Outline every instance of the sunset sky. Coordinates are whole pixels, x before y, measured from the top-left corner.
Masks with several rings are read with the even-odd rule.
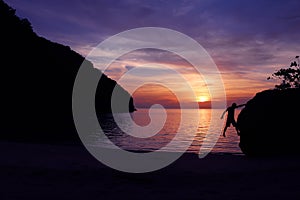
[[[222,76],[228,101],[242,103],[253,97],[257,92],[274,87],[276,82],[266,80],[275,70],[288,65],[300,52],[300,0],[264,0],[180,0],[171,1],[155,0],[151,1],[145,0],[126,0],[122,1],[110,0],[70,0],[62,1],[54,0],[50,1],[28,0],[5,0],[8,4],[17,10],[17,15],[29,19],[36,33],[53,41],[69,46],[76,51],[85,56],[102,41],[111,36],[125,30],[142,27],[162,27],[179,31],[191,37],[201,44],[211,56],[219,69]],[[124,55],[113,63],[105,73],[110,77],[117,80],[129,70],[150,63],[159,63],[167,66],[183,74],[185,78],[189,80],[197,96],[197,101],[209,101],[209,95],[205,83],[198,74],[194,71],[192,66],[180,57],[169,52],[152,49],[144,49]],[[121,85],[134,95],[136,105],[141,107],[146,106],[158,100],[171,107],[177,104],[173,94],[167,89],[158,85],[150,85],[144,86],[135,91],[131,91],[131,85],[145,77],[133,78],[130,83]],[[172,80],[172,76],[158,67],[153,67],[147,72],[158,79],[163,78]],[[187,97],[186,101],[193,101]]]

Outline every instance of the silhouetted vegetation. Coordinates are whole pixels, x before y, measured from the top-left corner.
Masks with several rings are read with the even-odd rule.
[[[299,56],[296,56],[295,59],[298,59],[297,61],[292,61],[289,67],[285,68],[282,68],[274,73],[273,73],[271,77],[268,77],[268,79],[273,79],[273,78],[281,80],[281,82],[279,85],[275,85],[275,88],[281,90],[289,88],[299,88],[300,86],[300,70],[299,63]]]
[[[281,84],[275,85],[275,89],[262,91],[256,94],[254,98],[247,102],[246,107],[241,112],[237,121],[240,132],[240,149],[247,155],[255,156],[260,155],[298,154],[300,153],[298,146],[298,130],[299,128],[298,123],[299,119],[297,114],[300,109],[300,81],[299,56],[295,56],[296,61],[292,61],[289,67],[281,69],[272,74],[272,77],[268,77],[268,79],[276,79],[281,81]],[[296,117],[293,116],[296,112]]]
[[[72,50],[67,46],[52,42],[42,37],[37,36],[27,19],[21,19],[15,15],[15,10],[0,0],[0,22],[1,30],[0,34],[1,48],[1,106],[2,121],[0,138],[12,138],[24,140],[50,141],[78,139],[73,121],[72,112],[72,96],[73,84],[78,70],[85,58]],[[133,101],[128,92],[126,91],[114,81],[103,74],[99,82],[96,95],[96,110],[98,113],[105,112],[111,112],[110,100],[113,88],[116,86],[121,95],[130,98],[130,111],[134,111]],[[97,73],[101,74],[101,71],[94,69],[92,63],[86,61],[89,67]],[[122,109],[129,106],[123,102],[120,102]]]
[[[272,74],[272,77],[268,77],[268,79],[278,79],[282,81],[279,85],[275,85],[274,89],[262,91],[256,94],[254,98],[247,102],[246,107],[241,112],[238,118],[237,122],[240,132],[240,148],[246,155],[257,156],[265,155],[296,154],[300,154],[300,150],[298,147],[298,137],[299,127],[298,123],[299,119],[298,115],[300,108],[300,77],[299,56],[295,56],[296,61],[292,61],[289,67],[281,69]]]

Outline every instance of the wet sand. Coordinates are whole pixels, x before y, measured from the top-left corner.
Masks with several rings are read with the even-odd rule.
[[[203,159],[199,159],[197,154],[185,154],[178,160],[169,166],[158,171],[144,174],[132,174],[116,171],[100,163],[87,152],[84,147],[76,145],[65,145],[31,144],[7,142],[0,141],[0,184],[1,188],[0,199],[144,199],[251,199],[300,199],[300,158],[296,156],[271,158],[251,158],[241,155],[230,155],[210,154]]]

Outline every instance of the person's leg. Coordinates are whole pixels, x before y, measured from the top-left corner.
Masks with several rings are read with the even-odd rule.
[[[238,136],[240,136],[240,132],[238,128],[236,126],[235,128]]]
[[[226,133],[228,126],[229,128],[231,124],[230,120],[227,119],[223,132],[223,137],[226,137],[225,133]]]
[[[240,134],[237,123],[235,122],[237,121],[233,121],[232,124],[235,128],[238,136],[240,135]]]
[[[228,127],[227,124],[224,128],[223,133],[223,137],[227,137],[226,136],[225,134]]]

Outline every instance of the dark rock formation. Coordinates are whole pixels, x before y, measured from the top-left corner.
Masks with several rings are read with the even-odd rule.
[[[0,1],[0,23],[1,29],[0,33],[1,55],[1,77],[0,81],[1,93],[1,113],[2,117],[0,138],[28,140],[47,141],[67,140],[78,139],[73,121],[72,112],[72,96],[73,84],[78,70],[82,63],[86,59],[66,46],[52,42],[36,35],[27,19],[21,19],[15,15],[15,10],[11,8],[1,0]],[[111,112],[110,105],[111,94],[114,87],[117,87],[122,96],[127,96],[130,100],[129,110],[134,111],[133,101],[129,94],[114,81],[103,74],[98,86],[96,97],[96,108],[97,112]],[[123,109],[120,112],[124,111],[126,106],[128,112],[128,104],[124,105],[124,102],[119,102]],[[93,68],[93,64],[87,61],[91,68]]]
[[[259,93],[252,99],[248,101],[246,107],[241,112],[237,120],[240,131],[240,149],[247,155],[254,156],[263,155],[300,154],[299,142],[300,126],[300,88],[297,89],[275,90],[267,90]]]

